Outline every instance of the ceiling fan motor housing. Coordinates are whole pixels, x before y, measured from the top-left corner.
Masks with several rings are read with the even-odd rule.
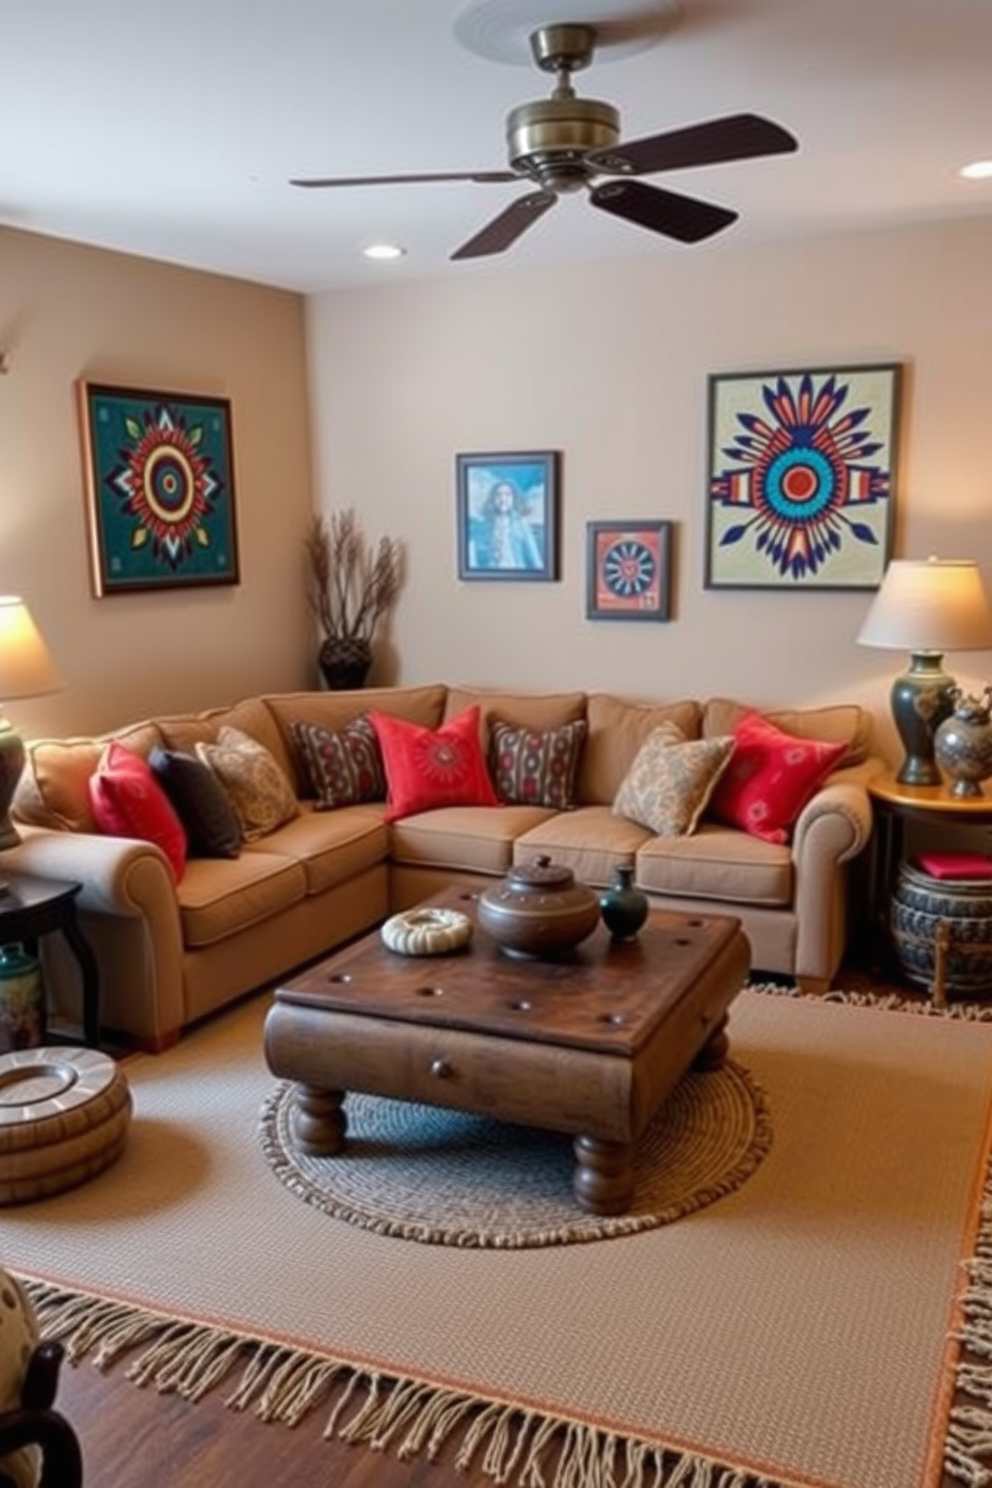
[[[511,110],[505,121],[509,163],[512,169],[528,175],[548,189],[559,191],[575,190],[584,185],[592,174],[585,165],[586,152],[614,147],[621,137],[619,112],[609,103],[572,96],[525,103]]]

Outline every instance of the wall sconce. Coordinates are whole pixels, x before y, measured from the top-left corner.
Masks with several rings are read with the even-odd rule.
[[[952,713],[954,679],[941,668],[944,651],[992,649],[992,615],[978,566],[974,560],[943,560],[932,557],[924,560],[891,560],[856,641],[861,645],[910,651],[910,667],[894,680],[890,696],[893,717],[906,754],[896,778],[901,784],[939,785],[942,778],[934,759],[933,734],[940,723]]]

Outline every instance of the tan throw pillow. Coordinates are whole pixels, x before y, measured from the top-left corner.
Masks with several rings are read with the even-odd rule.
[[[638,752],[620,786],[612,805],[612,814],[632,820],[650,829],[658,836],[678,836],[691,834],[695,829],[715,787],[733,752],[734,738],[726,737],[686,741],[674,724],[663,724],[653,729]]]
[[[229,795],[246,841],[257,840],[299,814],[299,808],[289,779],[270,751],[248,735],[230,726],[224,726],[219,731],[216,744],[197,742],[195,748],[197,757],[211,768]]]

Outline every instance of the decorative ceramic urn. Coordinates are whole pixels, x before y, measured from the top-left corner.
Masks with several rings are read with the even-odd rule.
[[[512,868],[507,876],[480,896],[478,911],[479,924],[506,953],[522,958],[537,959],[553,958],[569,953],[596,929],[600,916],[598,897],[591,888],[576,881],[572,870],[541,854],[529,864]]]
[[[954,712],[938,726],[934,736],[934,754],[938,765],[951,782],[951,794],[960,797],[976,797],[982,794],[980,783],[992,775],[992,685],[985,688],[981,698],[966,695],[959,689],[954,689]]]

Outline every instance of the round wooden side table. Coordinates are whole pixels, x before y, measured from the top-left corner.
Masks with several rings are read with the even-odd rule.
[[[992,827],[992,796],[983,793],[974,797],[954,796],[946,785],[908,785],[898,782],[893,772],[883,772],[873,777],[866,786],[873,805],[875,823],[872,844],[869,889],[869,924],[872,937],[872,962],[876,970],[891,964],[892,941],[889,926],[891,898],[899,868],[904,859],[906,825],[911,822],[942,823],[955,829]]]
[[[96,958],[77,923],[76,900],[82,888],[80,883],[45,879],[19,874],[3,876],[0,894],[0,945],[24,943],[34,947],[39,939],[48,934],[61,932],[79,967],[82,984],[82,1016],[84,1043],[95,1048],[99,1041],[99,984]]]

